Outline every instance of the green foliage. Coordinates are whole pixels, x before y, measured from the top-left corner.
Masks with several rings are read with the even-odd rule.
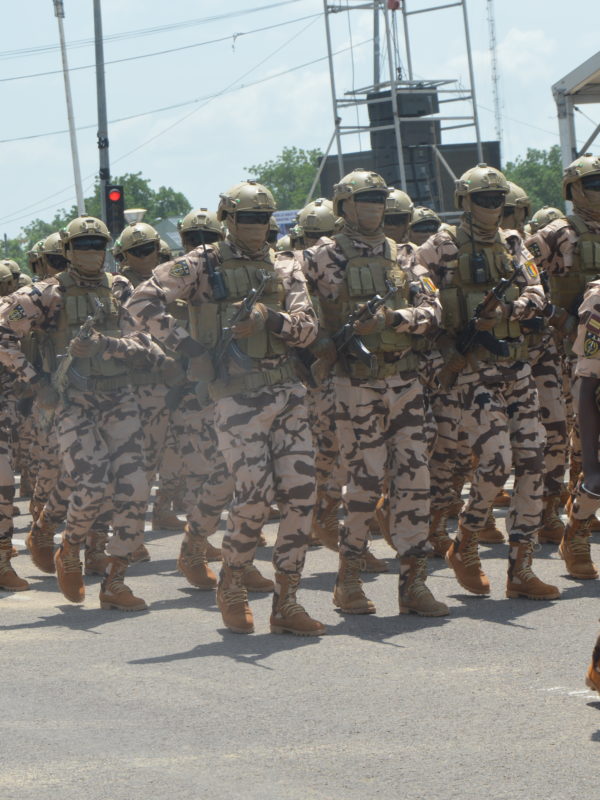
[[[284,147],[281,154],[274,160],[244,168],[252,178],[263,184],[272,191],[279,210],[301,209],[304,205],[315,175],[318,163],[323,154],[320,149],[311,149],[307,150],[295,147]]]
[[[517,157],[514,162],[508,162],[504,170],[506,177],[523,188],[527,193],[531,201],[532,214],[545,205],[557,207],[564,210],[564,201],[562,197],[562,178],[563,170],[560,149],[559,145],[555,145],[548,150],[540,150],[528,147],[525,157]]]
[[[183,216],[190,210],[191,205],[184,195],[169,187],[160,186],[156,191],[151,188],[149,181],[139,172],[112,177],[112,183],[123,185],[126,207],[148,209],[143,221],[153,225],[160,219],[173,216]],[[69,210],[63,209],[57,212],[52,220],[48,222],[38,218],[22,228],[20,237],[9,240],[3,250],[8,252],[7,257],[16,260],[22,268],[28,269],[27,253],[39,240],[44,239],[52,233],[66,226],[68,222],[78,215],[77,206],[72,206]],[[93,195],[84,199],[86,214],[101,218],[100,185],[97,179]]]

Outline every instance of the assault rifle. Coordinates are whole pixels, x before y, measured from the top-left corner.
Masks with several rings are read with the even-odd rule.
[[[482,346],[494,355],[506,358],[509,354],[509,343],[505,340],[496,338],[490,331],[482,331],[477,329],[477,322],[482,315],[493,312],[502,301],[507,290],[522,273],[522,267],[515,264],[515,269],[510,278],[503,278],[492,288],[475,309],[473,315],[463,330],[456,339],[455,347],[460,356],[467,356],[470,351],[477,346]],[[438,380],[444,389],[451,389],[456,380],[457,372],[445,366],[441,370],[438,376]]]
[[[254,306],[261,298],[271,277],[270,273],[265,270],[258,270],[257,275],[259,282],[258,287],[251,289],[243,299],[238,309],[229,322],[228,326],[222,329],[222,336],[214,352],[213,359],[216,376],[221,379],[227,380],[229,376],[227,362],[229,358],[239,367],[247,372],[254,368],[254,360],[242,352],[235,339],[233,329],[238,323],[248,319]]]
[[[378,365],[377,358],[366,347],[355,331],[354,323],[358,321],[364,321],[373,317],[381,307],[385,305],[388,299],[397,293],[398,289],[392,282],[386,279],[385,284],[388,292],[383,296],[376,294],[359,309],[349,314],[343,326],[331,336],[338,354],[343,362],[350,356],[367,366],[371,377],[376,377]]]
[[[58,365],[52,376],[51,381],[53,387],[61,397],[64,396],[69,384],[69,374],[72,368],[74,357],[68,348],[65,354],[58,357]],[[96,296],[92,296],[91,300],[95,308],[93,314],[90,314],[82,324],[74,338],[87,339],[91,336],[94,326],[104,312],[104,307],[102,303]]]

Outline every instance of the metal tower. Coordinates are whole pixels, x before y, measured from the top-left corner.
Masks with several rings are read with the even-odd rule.
[[[500,87],[500,80],[497,57],[496,35],[494,9],[494,0],[487,0],[487,14],[489,37],[489,45],[491,62],[492,82],[494,107],[495,121],[495,130],[497,139],[502,143],[502,123],[501,110]]]

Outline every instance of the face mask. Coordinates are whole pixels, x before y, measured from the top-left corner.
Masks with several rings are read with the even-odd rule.
[[[228,226],[230,234],[234,242],[243,250],[251,254],[259,252],[265,245],[269,228],[269,222],[261,224],[236,223],[232,217],[228,219]]]
[[[408,229],[408,220],[403,224],[387,223],[384,218],[384,225],[383,227],[385,235],[398,243],[400,243],[406,240]]]
[[[105,255],[105,251],[91,250],[68,250],[68,259],[74,269],[83,275],[94,276],[101,272],[104,264]]]
[[[385,203],[356,202],[354,198],[349,201],[344,201],[343,214],[350,224],[360,232],[368,234],[372,234],[379,230],[382,226],[385,209]]]
[[[152,271],[159,263],[159,255],[156,251],[146,256],[139,257],[134,255],[129,251],[126,255],[126,263],[138,274],[144,277],[148,277],[151,275]]]
[[[474,227],[482,231],[489,232],[496,231],[501,223],[503,214],[503,206],[496,208],[486,208],[471,202],[468,196],[464,203],[465,210],[471,214]]]
[[[10,294],[15,291],[17,287],[16,285],[16,281],[12,280],[8,280],[0,283],[0,296],[4,297]]]

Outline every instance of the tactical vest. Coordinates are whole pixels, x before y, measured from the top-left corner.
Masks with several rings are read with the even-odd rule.
[[[267,271],[270,276],[259,302],[277,312],[285,311],[285,292],[282,278],[275,272],[275,253],[271,248],[265,260],[252,260],[236,257],[226,240],[213,244],[228,293],[226,300],[218,302],[204,302],[198,305],[188,304],[190,335],[210,351],[217,346],[224,328],[228,327],[237,310],[232,304],[243,300],[251,290],[260,287],[259,271]],[[249,337],[235,341],[241,352],[254,360],[254,368],[248,374],[231,376],[228,382],[216,381],[209,387],[213,400],[294,379],[294,369],[287,364],[268,370],[260,363],[264,359],[283,357],[287,351],[286,343],[271,332],[264,329]]]
[[[349,236],[340,232],[332,237],[346,258],[345,281],[340,287],[340,293],[336,301],[320,297],[324,328],[330,333],[334,333],[345,324],[349,315],[360,305],[367,302],[376,294],[383,296],[387,293],[386,279],[399,289],[386,302],[387,307],[397,310],[409,307],[408,296],[408,283],[405,273],[397,263],[397,244],[387,237],[383,256],[364,256],[355,246]],[[391,328],[386,328],[380,332],[360,337],[367,349],[377,358],[378,366],[377,378],[385,378],[402,372],[415,370],[419,362],[415,351],[427,348],[424,337],[398,332]],[[336,373],[356,378],[371,378],[367,365],[348,359],[344,359],[336,364]],[[401,352],[405,354],[399,357],[394,355]]]
[[[107,336],[118,338],[122,336],[119,326],[119,305],[111,290],[113,282],[113,275],[105,273],[101,285],[92,287],[79,287],[69,272],[62,272],[55,277],[64,291],[56,329],[48,331],[48,338],[51,346],[46,353],[45,371],[54,372],[57,365],[57,356],[64,354],[71,340],[76,337],[80,327],[90,315],[94,315],[96,310],[93,300],[94,296],[103,304],[104,312],[94,324],[94,329]],[[73,369],[89,386],[83,390],[113,391],[129,384],[129,377],[124,360],[111,358],[104,359],[101,354],[91,358],[73,358]],[[76,385],[74,378],[71,384]],[[77,384],[76,388],[83,388]]]
[[[472,269],[473,246],[472,240],[462,228],[449,228],[447,229],[458,249],[455,261],[448,265],[453,268],[452,285],[440,289],[440,297],[442,304],[442,327],[454,333],[460,332],[473,316],[475,310],[485,296],[501,279],[510,277],[514,271],[503,234],[499,231],[494,241],[489,243],[475,242],[475,252],[483,254],[487,276],[485,283],[474,283]],[[495,362],[500,360],[523,360],[528,352],[524,342],[514,342],[509,345],[509,359],[504,359],[491,353],[483,347],[476,348],[476,355],[479,360],[486,362]],[[502,320],[491,331],[497,339],[519,339],[521,331],[518,321]],[[519,296],[519,289],[513,284],[508,289],[506,295],[507,302],[514,302]]]
[[[572,269],[565,275],[549,275],[552,302],[572,313],[576,313],[577,300],[580,300],[588,282],[597,278],[600,273],[600,234],[592,233],[583,219],[577,215],[571,215],[566,218],[578,234],[578,239],[574,252],[574,259]]]

